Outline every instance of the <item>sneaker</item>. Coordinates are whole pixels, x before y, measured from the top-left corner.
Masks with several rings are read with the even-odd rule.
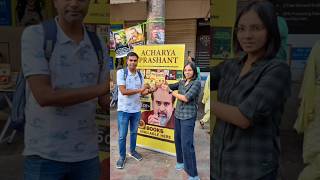
[[[125,164],[126,158],[119,158],[119,159],[116,164],[116,168],[119,169],[123,169]]]
[[[193,177],[189,176],[188,180],[200,180],[199,176],[197,176]]]
[[[142,160],[142,156],[137,152],[135,151],[127,154],[132,157],[138,161],[141,161]]]
[[[183,170],[184,168],[184,163],[176,163],[176,167],[175,165],[176,170]]]
[[[188,180],[200,180],[199,176],[197,176],[193,177],[189,176]]]

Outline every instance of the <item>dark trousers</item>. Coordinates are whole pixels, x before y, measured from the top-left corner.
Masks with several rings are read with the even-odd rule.
[[[260,180],[277,180],[278,175],[278,171],[276,170],[275,170],[271,172],[261,178],[257,179]],[[213,180],[218,180],[214,178],[213,178],[212,174],[210,179]]]
[[[176,154],[177,162],[180,163],[184,163],[184,169],[190,177],[198,176],[197,170],[196,159],[195,151],[193,143],[194,141],[194,130],[196,118],[186,119],[188,120],[182,120],[175,118],[175,130],[174,134],[176,150]]]
[[[271,172],[261,178],[257,179],[260,180],[277,180],[278,175],[278,171],[276,170],[275,170]]]

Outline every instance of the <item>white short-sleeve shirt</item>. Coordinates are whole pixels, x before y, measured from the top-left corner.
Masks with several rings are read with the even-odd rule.
[[[27,83],[26,92],[26,102],[25,113],[26,117],[25,136],[25,144],[24,155],[37,155],[47,159],[66,162],[76,162],[90,159],[98,156],[98,146],[97,129],[95,121],[95,115],[97,102],[97,98],[92,100],[75,105],[63,107],[41,107],[34,97]],[[49,75],[53,88],[62,89],[68,89],[85,87],[97,85],[99,74],[99,66],[96,53],[88,35],[85,30],[84,39],[78,44],[67,37],[57,22],[57,41],[50,60],[45,59],[43,47],[44,35],[42,25],[35,25],[27,27],[24,31],[22,37],[22,69],[26,78],[32,75]],[[101,82],[106,82],[107,68],[105,65],[101,71],[100,78]],[[106,47],[100,38],[103,49]],[[107,57],[104,51],[104,60]]]
[[[140,112],[141,110],[141,99],[140,101],[141,94],[139,93],[130,96],[122,94],[118,88],[118,106],[117,110],[129,113],[133,113]],[[131,73],[128,69],[128,73],[126,79],[125,79],[124,75],[124,71],[125,70],[121,69],[117,71],[117,85],[125,85],[127,90],[133,90],[142,88],[144,81],[144,79],[142,75],[141,77],[141,81],[140,78],[138,74],[138,70],[135,74]]]

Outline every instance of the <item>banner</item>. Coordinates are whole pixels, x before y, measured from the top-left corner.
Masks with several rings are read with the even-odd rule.
[[[290,35],[291,34],[319,34],[320,30],[320,26],[316,25],[319,21],[320,15],[320,4],[319,0],[302,0],[304,1],[298,0],[270,0],[274,5],[276,9],[276,10],[279,14],[277,15],[284,17],[287,23]]]
[[[212,0],[211,5],[211,22],[212,26],[217,27],[215,26],[224,27],[233,27],[236,18],[237,6],[237,0],[231,0],[227,1],[223,0]]]
[[[111,69],[110,67],[110,70],[114,70],[119,69],[123,67],[123,64],[121,64],[121,60],[123,58],[118,58],[117,60],[115,51],[116,45],[114,37],[114,33],[112,32],[117,31],[123,29],[123,23],[125,22],[111,22],[111,29],[109,33],[110,35],[109,47],[110,51],[110,58],[112,58],[112,64],[113,68]],[[116,71],[114,71],[112,77],[116,77]],[[120,62],[118,62],[119,60]]]
[[[174,120],[175,98],[170,94],[161,88],[158,88],[155,92],[141,98],[142,104],[142,113],[138,133],[137,144],[138,146],[153,150],[171,155],[175,155],[174,132]],[[138,68],[143,75],[146,83],[150,84],[150,86],[154,86],[159,85],[166,80],[169,84],[177,82],[183,78],[184,55],[185,45],[143,45],[141,46],[135,46],[134,50],[139,56]]]
[[[102,112],[97,112],[96,118],[96,122],[98,130],[98,136],[99,148],[100,152],[99,153],[99,157],[101,162],[101,166],[103,170],[101,180],[103,180],[108,177],[109,177],[110,173],[109,171],[110,167],[109,161],[110,157],[109,158],[110,152],[110,129],[108,125],[107,124],[107,117],[109,117],[105,114],[100,113]]]
[[[141,69],[148,69],[175,70],[182,70],[184,65],[184,63],[185,45],[149,45],[145,46],[137,46],[134,48],[134,52],[139,53],[139,59],[138,68]]]
[[[124,57],[131,51],[128,45],[125,30],[123,29],[121,30],[120,30],[113,32],[113,36],[115,44],[115,48],[116,58],[120,58]]]
[[[213,46],[212,51],[213,49],[213,58],[222,58],[224,59],[231,58],[232,52],[233,47],[232,49],[233,44],[232,39],[233,41],[232,35],[233,37],[233,31],[232,27],[217,27],[213,28],[213,36],[212,40]]]
[[[84,20],[84,23],[97,24],[109,24],[109,9],[108,5],[107,0],[91,0],[90,3],[87,15]]]
[[[212,8],[211,15],[211,59],[219,59],[223,60],[226,59],[230,59],[234,57],[233,42],[233,31],[237,13],[237,0],[226,1],[220,0],[212,0],[211,3]],[[209,63],[212,64],[212,62]]]

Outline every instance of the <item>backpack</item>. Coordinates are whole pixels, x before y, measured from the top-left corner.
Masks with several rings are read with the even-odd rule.
[[[123,68],[124,74],[124,78],[125,82],[128,74],[128,69],[127,68]],[[137,71],[140,81],[141,85],[143,85],[142,79],[142,75],[140,71],[138,69]]]
[[[116,86],[112,92],[111,91],[112,99],[111,97],[110,107],[114,107],[117,103],[118,99],[118,87],[116,84]],[[124,80],[125,82],[128,74],[128,70],[127,68],[123,68],[124,74]],[[141,85],[143,84],[142,79],[142,75],[140,71],[139,70],[137,71],[140,81]]]
[[[16,130],[20,131],[24,131],[25,121],[25,117],[26,93],[26,80],[23,74],[22,69],[17,78],[16,85],[16,90],[13,95],[11,115],[10,127]],[[49,63],[57,38],[57,27],[56,23],[54,19],[45,21],[41,24],[43,28],[44,34],[44,42],[43,47],[46,59]],[[104,64],[103,61],[103,50],[101,46],[100,41],[98,37],[95,32],[92,32],[86,29],[88,35],[93,46],[98,59],[99,69],[98,83],[100,80],[100,75]]]

